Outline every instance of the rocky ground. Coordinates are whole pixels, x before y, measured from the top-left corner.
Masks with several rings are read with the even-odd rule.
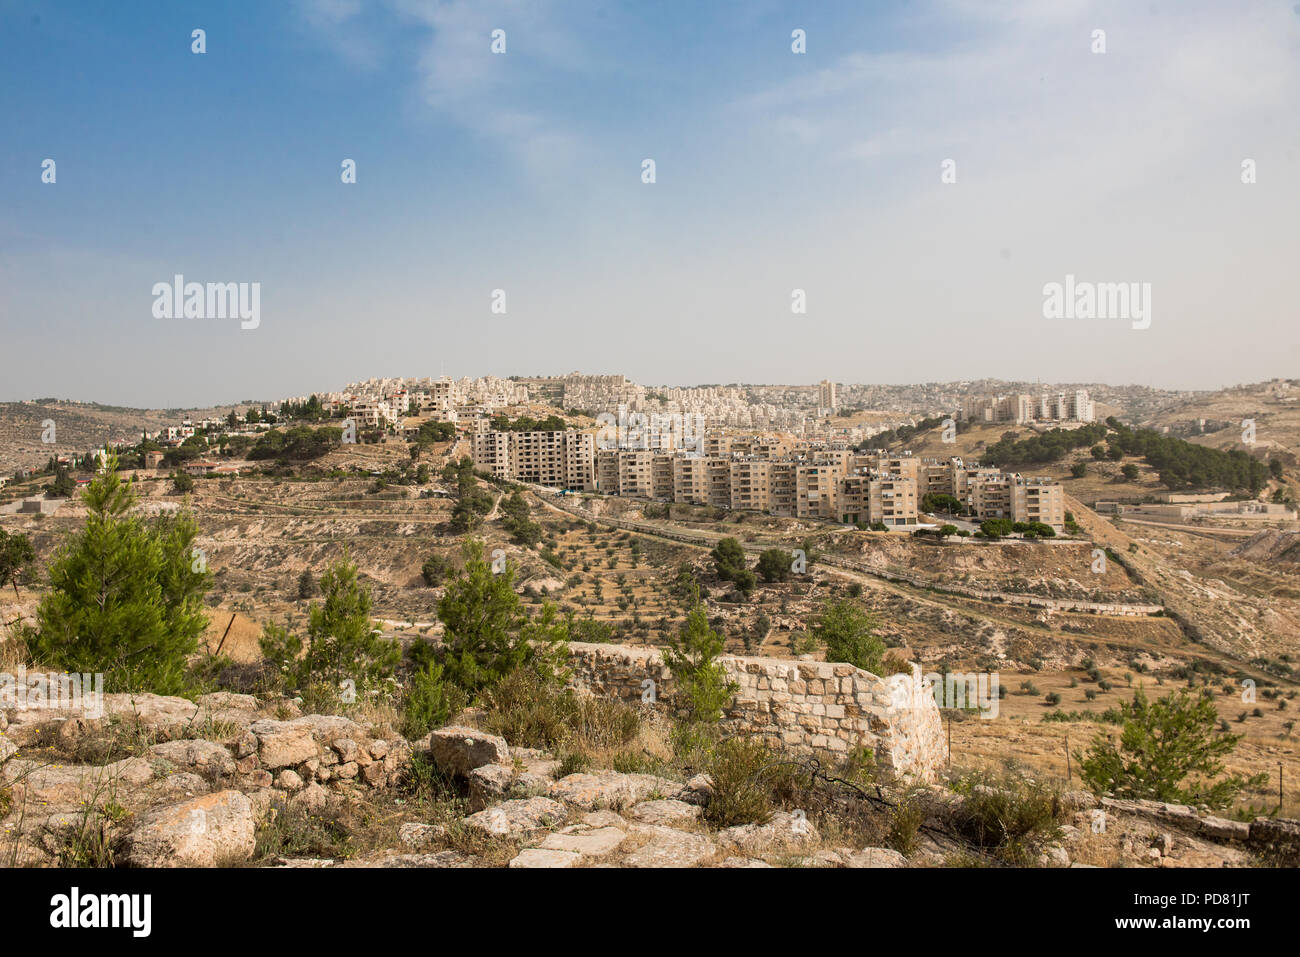
[[[468,725],[448,726],[412,742],[360,716],[299,715],[293,702],[217,692],[194,701],[150,695],[105,695],[103,715],[78,717],[43,709],[0,711],[0,866],[547,867],[892,867],[961,866],[994,863],[962,827],[965,798],[942,785],[875,789],[871,804],[881,839],[866,843],[829,817],[793,807],[736,827],[713,827],[705,821],[714,786],[706,775],[674,777],[600,769],[566,773],[562,761],[543,751],[513,747],[504,739]],[[1055,821],[1034,845],[1032,862],[1042,866],[1243,866],[1283,862],[1300,847],[1300,822],[1264,819],[1248,824],[1158,802],[1100,801],[1081,791],[1059,797]],[[459,795],[450,802],[429,804],[412,785],[420,779],[440,781]],[[900,825],[900,808],[924,807],[910,829]]]

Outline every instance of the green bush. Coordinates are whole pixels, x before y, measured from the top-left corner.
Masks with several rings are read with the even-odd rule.
[[[742,738],[725,738],[717,743],[712,750],[707,771],[713,783],[713,793],[702,815],[708,823],[718,828],[755,823],[766,823],[772,815],[772,800],[769,782],[763,780],[772,752],[761,741]]]
[[[956,830],[980,847],[993,850],[996,855],[1008,863],[1021,866],[1031,863],[1038,845],[1060,839],[1060,825],[1067,816],[1058,790],[1049,785],[1031,781],[1007,773],[1000,776],[977,774],[958,779],[953,788],[965,798],[954,813]]]
[[[402,731],[403,737],[413,740],[421,737],[432,730],[446,725],[452,716],[465,707],[468,702],[467,697],[461,689],[447,683],[444,679],[442,666],[431,661],[412,674],[405,693]]]
[[[875,632],[877,621],[873,616],[849,601],[829,600],[822,605],[820,616],[811,630],[811,637],[826,647],[826,661],[847,663],[874,674],[880,673],[886,647],[883,641]]]
[[[1210,693],[1204,692],[1193,696],[1183,689],[1150,703],[1140,687],[1127,711],[1118,743],[1099,731],[1086,756],[1075,752],[1083,781],[1095,793],[1124,798],[1142,798],[1182,804],[1227,808],[1245,788],[1261,786],[1267,777],[1266,773],[1248,779],[1238,775],[1221,776],[1225,768],[1221,758],[1232,752],[1242,736],[1217,732],[1217,713]]]

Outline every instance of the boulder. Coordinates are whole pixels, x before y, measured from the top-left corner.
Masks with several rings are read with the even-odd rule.
[[[256,698],[250,695],[227,692],[215,692],[199,696],[196,700],[197,704],[212,711],[231,710],[256,711],[259,706]]]
[[[648,824],[672,825],[694,821],[701,816],[701,808],[697,805],[674,799],[662,799],[638,803],[630,809],[629,816],[638,821]]]
[[[628,855],[624,862],[627,867],[655,868],[671,868],[695,866],[716,853],[717,848],[709,838],[701,834],[683,831],[657,825],[636,825],[633,833],[648,838],[645,844]]]
[[[210,867],[250,859],[255,850],[255,823],[252,802],[239,791],[226,790],[148,812],[140,817],[126,840],[125,859],[134,866],[151,868],[168,867]]]
[[[518,771],[512,766],[496,764],[487,764],[469,771],[469,802],[471,811],[477,811],[504,800],[515,797],[527,797],[546,794],[551,783],[549,778],[527,771]]]
[[[844,855],[847,867],[854,868],[895,868],[907,866],[907,860],[902,854],[893,849],[880,847],[866,847],[861,850]]]
[[[148,750],[147,755],[151,760],[162,760],[179,770],[188,771],[210,779],[231,775],[235,773],[235,761],[227,749],[213,741],[182,739],[155,745]]]
[[[683,793],[682,784],[648,774],[624,774],[608,770],[595,773],[574,773],[552,783],[549,789],[550,796],[586,810],[626,807],[656,797],[676,798]]]
[[[626,839],[627,835],[622,829],[610,826],[597,828],[590,828],[583,826],[574,826],[548,835],[540,845],[541,849],[568,851],[583,857],[599,856],[612,852]]]
[[[303,763],[310,759],[319,757],[320,750],[309,725],[301,724],[296,720],[287,722],[263,718],[251,724],[249,730],[258,738],[258,756],[260,765],[267,770],[274,770]]]
[[[446,835],[446,828],[439,825],[434,825],[412,822],[408,822],[401,825],[399,832],[399,839],[403,845],[413,850],[422,850]]]
[[[464,819],[465,825],[496,836],[509,836],[562,824],[567,817],[567,810],[558,802],[542,796],[528,799],[507,801],[471,815]]]
[[[446,773],[465,778],[474,769],[491,764],[512,765],[508,746],[503,738],[481,732],[473,728],[453,726],[436,730],[429,736],[429,752],[436,766]]]
[[[581,860],[581,855],[570,851],[541,848],[529,848],[524,850],[509,863],[509,868],[567,868],[576,866]]]
[[[717,836],[719,842],[725,846],[734,847],[748,856],[761,856],[768,853],[805,849],[816,845],[820,839],[815,825],[803,815],[777,811],[765,824],[751,824],[732,827],[720,831]]]

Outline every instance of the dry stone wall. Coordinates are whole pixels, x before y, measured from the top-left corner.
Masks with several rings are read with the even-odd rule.
[[[922,781],[930,780],[945,761],[941,719],[932,693],[922,681],[919,667],[914,665],[912,675],[898,674],[885,679],[847,664],[767,658],[726,656],[718,659],[740,688],[725,713],[724,722],[734,730],[754,735],[774,746],[839,762],[857,747],[872,750],[878,767],[890,774]],[[609,644],[570,643],[572,684],[598,695],[632,703],[669,702],[674,689],[671,673],[656,650]]]

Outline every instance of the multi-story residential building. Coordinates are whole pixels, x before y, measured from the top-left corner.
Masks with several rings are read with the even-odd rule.
[[[962,404],[959,414],[966,420],[987,424],[996,423],[1025,424],[1036,422],[1090,422],[1095,420],[1095,407],[1086,389],[1040,395],[1037,399],[1027,393],[1004,396],[978,396],[967,398]]]
[[[706,458],[706,470],[708,485],[708,504],[720,508],[730,508],[732,499],[731,482],[731,464],[729,460],[724,458]]]
[[[653,491],[653,477],[652,462],[656,454],[650,451],[624,450],[617,453],[619,461],[617,494],[621,496],[651,498]]]
[[[838,409],[837,393],[836,384],[829,380],[823,380],[819,385],[819,408],[834,411]]]
[[[494,431],[478,432],[471,437],[471,454],[476,467],[500,478],[552,487],[594,490],[597,485],[594,439],[590,434],[567,430],[559,431],[503,432]]]
[[[731,474],[730,478],[731,498],[730,506],[735,509],[741,509],[764,512],[768,511],[770,504],[771,470],[773,463],[764,459],[747,458],[734,460],[730,463]]]
[[[674,478],[673,457],[665,455],[657,455],[652,457],[651,468],[651,497],[656,500],[670,502],[674,500]]]
[[[990,476],[981,477],[970,485],[968,506],[972,515],[980,519],[1003,518],[1012,519],[1013,501],[1013,476],[1003,473],[996,473]]]
[[[540,432],[519,432],[510,434],[512,478],[522,482],[553,487],[566,487],[567,461],[564,448],[564,432]]]
[[[596,454],[597,489],[602,492],[616,494],[620,484],[619,479],[619,468],[620,452],[616,449],[599,449]]]
[[[1052,526],[1057,533],[1063,531],[1065,522],[1064,491],[1060,484],[1044,479],[1027,479],[1015,473],[999,473],[992,476],[980,476],[970,484],[969,505],[973,517],[980,519],[1004,518],[1016,522],[1039,522]]]
[[[769,508],[773,515],[794,517],[798,510],[798,464],[787,461],[774,461],[770,469]]]
[[[483,432],[472,436],[475,465],[499,477],[548,486],[596,490],[610,494],[855,524],[883,524],[890,529],[917,525],[920,499],[927,493],[954,495],[979,519],[998,518],[1050,524],[1060,532],[1064,524],[1063,491],[1058,484],[967,464],[955,456],[944,463],[908,455],[856,454],[846,449],[803,448],[800,454],[771,458],[740,454],[704,456],[659,450],[617,448],[597,450],[594,435],[570,430],[562,432]]]
[[[840,480],[839,513],[838,520],[846,524],[870,524],[880,523],[891,528],[918,525],[917,486],[912,478],[869,470],[861,470],[844,477]]]
[[[1051,526],[1058,532],[1063,531],[1065,522],[1064,489],[1060,484],[1044,479],[1024,479],[1017,475],[1013,489],[1012,516],[1013,521],[1024,522],[1040,522]]]
[[[676,456],[672,459],[674,495],[674,502],[689,504],[707,504],[709,499],[709,477],[706,458]]]
[[[506,432],[479,432],[472,437],[471,456],[477,469],[487,472],[500,479],[509,479],[513,477],[510,451],[511,445],[511,434]]]
[[[796,516],[802,518],[820,518],[834,521],[837,517],[837,504],[840,479],[844,473],[834,464],[801,464],[796,469]]]

